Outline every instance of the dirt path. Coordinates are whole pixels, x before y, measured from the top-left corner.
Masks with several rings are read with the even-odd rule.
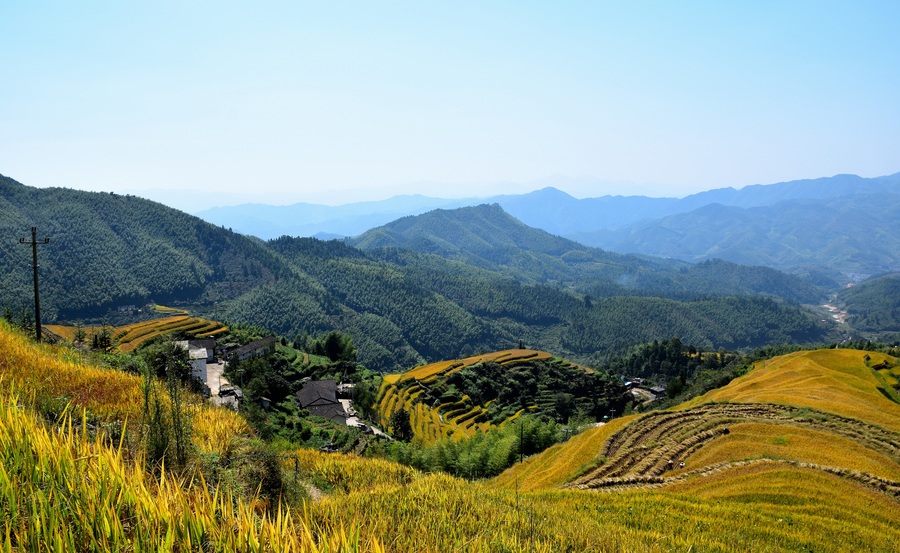
[[[312,501],[319,501],[327,495],[320,489],[313,484],[309,482],[305,482],[305,487]]]
[[[827,466],[791,460],[777,459],[756,459],[715,464],[675,476],[668,477],[656,476],[635,476],[624,478],[612,478],[594,481],[580,485],[568,485],[567,488],[590,489],[608,491],[617,491],[658,488],[695,477],[709,476],[729,469],[760,464],[774,464],[787,465],[799,468],[816,470],[829,473],[856,482],[874,490],[879,491],[900,500],[900,482],[882,478],[868,473],[837,467]]]

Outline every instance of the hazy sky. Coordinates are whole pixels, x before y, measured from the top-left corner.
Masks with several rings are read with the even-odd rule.
[[[276,203],[310,201],[336,204],[413,192],[445,197],[521,192],[553,183],[579,197],[624,193],[678,196],[705,189],[854,173],[869,177],[900,172],[900,1],[854,1],[561,2],[318,1],[314,2],[76,1],[3,0],[0,4],[0,172],[29,185],[132,192],[191,189]]]

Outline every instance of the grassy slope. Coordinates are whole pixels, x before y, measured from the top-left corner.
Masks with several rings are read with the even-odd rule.
[[[48,392],[45,383],[83,373],[105,380],[125,379],[115,388],[122,397],[106,392],[104,401],[82,403],[112,416],[126,416],[133,408],[106,404],[127,400],[132,378],[64,359],[67,350],[29,344],[27,340],[0,325],[0,348],[13,354],[0,357],[0,496],[0,510],[8,514],[0,524],[0,537],[4,549],[49,550],[58,544],[59,549],[128,550],[194,550],[207,541],[215,550],[310,551],[388,550],[393,551],[650,551],[693,550],[716,551],[802,550],[831,551],[861,550],[890,551],[900,546],[898,501],[861,483],[819,470],[762,462],[671,484],[664,492],[643,490],[607,494],[578,490],[555,490],[521,493],[486,484],[474,484],[441,475],[425,475],[382,461],[313,452],[298,452],[298,468],[304,476],[330,490],[331,494],[296,511],[271,509],[266,516],[252,505],[172,478],[149,478],[116,449],[73,430],[54,431],[29,414],[29,408],[8,393],[12,386],[43,398]],[[540,459],[561,460],[567,448],[595,451],[606,437],[643,419],[634,416],[585,434],[526,463],[532,478],[540,478],[535,469]],[[785,433],[787,441],[816,438],[813,430],[805,434]],[[220,411],[200,408],[200,412],[217,419]],[[46,371],[31,379],[27,374],[42,367]],[[550,475],[547,485],[558,486],[559,478]],[[880,462],[885,475],[894,469]],[[40,527],[30,523],[40,517]]]
[[[527,459],[521,464],[505,472],[489,482],[488,487],[516,488],[523,491],[545,490],[560,487],[570,480],[573,474],[583,467],[593,464],[602,445],[615,432],[623,427],[636,417],[630,416],[616,419],[601,427],[577,435],[564,444],[557,444],[541,454]]]
[[[550,450],[512,469],[495,480],[496,485],[507,486],[515,479],[524,482],[534,475],[551,472],[556,476],[540,485],[557,487],[571,480],[580,467],[616,450],[608,442],[614,433],[624,429],[616,454],[627,459],[632,465],[615,476],[676,476],[717,464],[758,459],[787,460],[868,472],[892,480],[900,480],[900,404],[890,398],[896,395],[888,386],[896,383],[900,364],[896,359],[879,353],[837,349],[799,352],[760,362],[751,372],[720,389],[715,390],[666,412],[656,412],[628,419],[626,425],[620,420]],[[685,469],[667,470],[666,461],[674,457],[687,463]],[[878,371],[869,367],[884,362],[892,367]],[[666,452],[655,463],[646,461],[656,455],[658,450]]]
[[[36,345],[18,332],[11,331],[4,322],[0,321],[0,386],[0,392],[18,394],[28,401],[29,406],[48,416],[60,413],[67,408],[79,412],[84,410],[92,424],[106,424],[139,426],[142,415],[143,396],[140,377],[86,363],[78,352],[67,348],[49,345]],[[227,449],[232,438],[236,436],[249,436],[253,433],[244,419],[229,409],[214,408],[203,402],[201,398],[195,397],[190,400],[189,408],[193,418],[194,440],[202,452],[220,454]]]

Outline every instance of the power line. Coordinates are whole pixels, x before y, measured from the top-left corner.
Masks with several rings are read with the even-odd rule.
[[[37,246],[48,244],[51,238],[47,237],[40,241],[37,240],[37,229],[33,226],[31,229],[31,241],[27,243],[26,238],[20,238],[19,241],[22,244],[30,244],[32,248],[34,291],[35,315],[36,342],[40,342],[42,334],[41,324],[38,277]]]

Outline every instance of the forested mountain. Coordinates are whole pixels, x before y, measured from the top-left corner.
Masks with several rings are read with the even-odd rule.
[[[551,186],[526,194],[452,200],[410,196],[402,196],[378,202],[366,202],[336,206],[301,204],[290,206],[246,205],[204,210],[198,214],[208,221],[265,239],[286,235],[297,236],[334,235],[351,237],[404,216],[418,215],[437,208],[450,209],[481,204],[498,204],[508,213],[529,226],[574,239],[588,245],[626,253],[644,252],[630,247],[652,246],[653,234],[649,230],[643,240],[634,246],[620,238],[632,232],[632,225],[670,217],[698,233],[708,233],[708,237],[695,238],[694,242],[726,242],[736,249],[741,248],[740,237],[747,233],[757,235],[753,226],[744,226],[744,217],[720,231],[731,234],[721,234],[700,224],[690,225],[696,211],[712,205],[749,209],[802,200],[825,202],[848,196],[900,194],[900,173],[876,178],[863,178],[853,174],[764,185],[752,185],[740,189],[722,188],[680,198],[653,198],[641,196],[608,196],[578,199]],[[775,248],[779,255],[770,261],[765,255],[745,258],[742,263],[759,264],[782,269],[802,266],[808,261],[809,252],[799,252],[795,258],[789,248]],[[866,252],[853,242],[843,243],[834,239],[828,248],[835,250],[839,257],[849,258]],[[655,248],[653,255],[682,258],[683,247],[664,236],[663,245],[674,249]],[[717,256],[715,251],[691,249],[687,254],[693,260]],[[832,258],[822,255],[815,263],[837,272],[846,271],[844,263],[834,267],[824,263]],[[773,244],[791,236],[774,232],[763,237]],[[761,209],[755,212],[776,220],[781,216],[778,212]],[[711,207],[712,213],[731,214],[733,210]],[[807,220],[812,217],[802,212],[785,214]],[[854,270],[850,272],[878,273],[877,266],[862,271]],[[762,246],[751,248],[762,252]],[[800,202],[797,206],[812,205]],[[758,243],[746,240],[752,246]]]
[[[461,261],[525,281],[537,283],[560,282],[595,296],[626,295],[659,295],[682,298],[706,294],[725,295],[769,294],[794,301],[814,302],[821,298],[821,291],[808,282],[765,267],[747,267],[719,261],[696,265],[669,260],[618,254],[584,246],[576,242],[525,225],[495,204],[448,210],[435,210],[419,216],[406,217],[365,233],[347,242],[363,249],[396,248],[437,255],[449,259]]]
[[[874,278],[845,290],[838,297],[838,301],[848,313],[848,322],[856,328],[862,330],[900,333],[900,274],[892,274]]]
[[[768,266],[795,273],[830,274],[840,280],[840,273],[876,274],[900,270],[900,234],[894,231],[894,223],[900,216],[900,193],[883,194],[860,194],[824,200],[804,199],[784,201],[763,207],[742,208],[711,204],[690,212],[641,223],[618,230],[608,230],[577,235],[579,240],[616,251],[624,251],[650,255],[663,255],[693,262],[713,258],[722,258],[736,263]]]
[[[435,255],[391,248],[363,251],[341,242],[284,238],[266,243],[234,233],[156,203],[133,197],[58,189],[34,189],[5,178],[0,183],[0,222],[5,239],[0,250],[0,307],[31,307],[30,251],[17,241],[34,226],[52,241],[39,249],[44,320],[101,318],[108,307],[145,301],[174,302],[218,318],[264,326],[287,337],[339,329],[352,335],[361,362],[374,369],[400,370],[427,360],[453,358],[525,344],[579,360],[636,343],[676,336],[707,349],[752,347],[772,343],[824,340],[826,329],[798,307],[778,299],[734,295],[758,291],[775,272],[715,263],[698,265],[642,260],[597,251],[541,233],[533,251],[514,252],[515,239],[528,248],[534,231],[509,218],[517,233],[507,234],[499,210],[487,208],[496,225],[491,231],[478,231],[506,249],[511,265],[488,263],[480,266]],[[644,282],[669,285],[668,298],[648,297],[657,293]],[[784,276],[786,283],[776,284],[788,298],[799,279]],[[565,285],[535,269],[565,275]],[[584,273],[594,275],[593,280],[578,281]],[[480,253],[490,261],[490,246]],[[465,224],[454,227],[466,237]],[[466,224],[481,225],[475,216]]]
[[[557,286],[522,283],[509,276],[431,254],[423,254],[397,249],[383,249],[364,252],[336,241],[282,237],[268,245],[319,282],[342,306],[330,321],[353,336],[364,364],[401,370],[418,362],[462,357],[522,343],[579,359],[661,337],[678,336],[707,348],[736,348],[788,341],[817,341],[825,338],[825,329],[798,308],[778,300],[752,296],[718,296],[688,301],[650,297],[586,297]],[[229,304],[229,310],[287,334],[307,331],[298,324],[298,310],[285,304],[285,298],[297,298],[303,291],[290,289],[290,283],[278,283],[248,294]]]
[[[38,238],[51,237],[50,244],[39,247],[40,280],[43,314],[48,320],[96,314],[116,305],[142,303],[148,300],[213,302],[235,297],[262,284],[288,277],[292,270],[258,241],[211,225],[197,218],[153,202],[135,197],[57,188],[39,189],[23,185],[0,175],[0,303],[15,308],[32,306],[31,247],[20,244],[18,239],[23,236],[30,242],[30,227],[37,226]]]

